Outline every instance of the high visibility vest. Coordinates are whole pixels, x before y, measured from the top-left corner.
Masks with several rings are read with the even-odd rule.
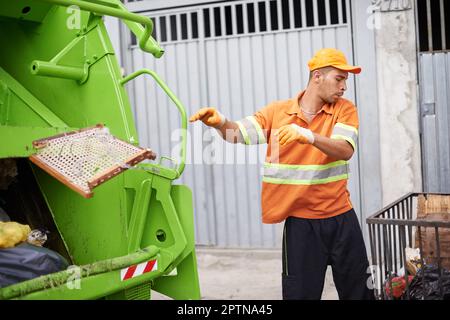
[[[291,100],[274,102],[254,114],[237,122],[244,141],[246,145],[268,144],[263,180],[262,197],[263,223],[278,223],[290,216],[311,219],[323,219],[333,217],[348,211],[353,208],[347,186],[349,175],[349,161],[338,161],[328,156],[312,145],[302,145],[298,143],[292,143],[286,146],[280,146],[274,134],[281,127],[290,124],[296,124],[323,136],[336,140],[346,140],[356,151],[359,125],[357,110],[351,101],[341,98],[333,105],[325,104],[312,122],[308,123],[302,113],[298,103],[304,91]]]

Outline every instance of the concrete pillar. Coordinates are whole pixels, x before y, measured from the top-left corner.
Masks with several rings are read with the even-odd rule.
[[[417,81],[418,83],[415,14],[414,7],[401,11],[377,12],[374,17],[377,59],[378,89],[381,161],[383,205],[389,204],[407,193],[422,190],[421,158],[419,128],[419,111]],[[410,4],[414,6],[414,0]]]

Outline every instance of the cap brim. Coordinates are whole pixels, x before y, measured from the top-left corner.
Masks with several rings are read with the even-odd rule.
[[[340,70],[345,71],[356,74],[360,74],[362,70],[362,68],[357,66],[343,65],[335,65],[337,66],[332,66]]]

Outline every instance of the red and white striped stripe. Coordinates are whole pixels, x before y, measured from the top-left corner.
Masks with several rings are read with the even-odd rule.
[[[157,270],[157,260],[152,260],[145,262],[125,268],[121,270],[121,281],[124,281],[133,278],[137,277],[146,273],[151,272]]]

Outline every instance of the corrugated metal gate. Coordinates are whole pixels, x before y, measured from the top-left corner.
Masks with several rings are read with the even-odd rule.
[[[450,50],[450,2],[442,0],[431,1],[427,0],[417,0],[418,39],[420,51],[419,56],[421,123],[422,155],[424,191],[429,192],[450,193]]]
[[[421,72],[421,96],[422,130],[423,164],[424,186],[425,192],[433,192],[450,193],[450,53],[424,53],[420,55],[419,61]]]
[[[307,62],[316,50],[323,47],[336,47],[342,50],[351,58],[352,50],[350,19],[350,5],[348,0],[266,0],[262,1],[236,1],[186,7],[176,9],[140,12],[153,18],[155,26],[155,36],[166,51],[162,59],[156,60],[136,48],[135,41],[130,36],[126,64],[127,73],[144,67],[155,70],[178,96],[191,115],[202,106],[216,106],[230,119],[237,120],[249,115],[272,101],[290,98],[306,87],[308,79]],[[280,247],[280,227],[263,225],[260,216],[261,166],[264,162],[265,146],[256,147],[236,146],[224,143],[214,131],[196,124],[189,127],[190,141],[188,149],[186,170],[181,182],[190,186],[194,194],[196,237],[198,244],[222,247],[242,247],[265,248]],[[174,107],[150,79],[129,86],[141,145],[152,148],[160,155],[177,157],[179,119]],[[352,175],[349,188],[356,209],[360,212],[359,177],[358,155],[351,162]],[[354,101],[354,83],[352,77],[346,97]]]

